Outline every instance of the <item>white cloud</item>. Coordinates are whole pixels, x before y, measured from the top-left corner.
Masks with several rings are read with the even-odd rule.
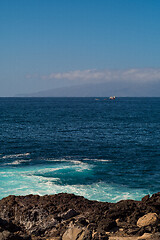
[[[149,81],[160,80],[160,69],[158,68],[146,68],[142,69],[138,68],[130,68],[132,69],[120,70],[100,70],[92,69],[82,70],[78,70],[66,72],[61,73],[61,72],[56,73],[52,73],[48,75],[41,76],[40,78],[46,80],[61,80],[61,79],[73,81],[79,80],[82,82],[95,82],[116,81],[120,80],[119,81],[123,80],[128,81]]]

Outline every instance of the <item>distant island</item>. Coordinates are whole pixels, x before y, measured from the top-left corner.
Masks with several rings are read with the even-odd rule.
[[[130,82],[122,81],[118,82],[118,81],[104,83],[90,84],[77,85],[68,87],[64,87],[46,90],[44,91],[39,91],[31,93],[24,93],[16,95],[16,97],[105,97],[109,96],[128,97],[160,97],[160,81],[156,80],[158,81],[150,82]]]

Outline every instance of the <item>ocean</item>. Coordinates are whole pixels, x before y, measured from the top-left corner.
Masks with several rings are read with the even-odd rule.
[[[0,98],[0,199],[9,195],[17,195],[36,194],[43,195],[64,192],[80,195],[92,200],[116,202],[122,199],[130,199],[139,200],[147,194],[151,194],[160,191],[160,98],[116,98],[114,101],[107,98],[100,98],[97,100],[94,98]]]

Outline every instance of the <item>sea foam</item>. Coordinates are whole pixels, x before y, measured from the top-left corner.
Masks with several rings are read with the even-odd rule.
[[[31,155],[29,154],[31,153],[24,153],[22,154],[14,154],[2,156],[2,159],[17,158],[27,156]]]

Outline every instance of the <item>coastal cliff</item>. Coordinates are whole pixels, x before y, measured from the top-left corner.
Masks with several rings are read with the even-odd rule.
[[[147,195],[141,201],[127,200],[123,200],[116,203],[101,202],[88,200],[81,196],[77,196],[73,194],[59,193],[61,194],[40,196],[36,195],[20,196],[9,196],[0,200],[0,240],[40,240],[44,239],[53,240],[87,240],[128,239],[160,239],[160,226],[159,222],[160,216],[160,193],[157,193],[151,196]]]

